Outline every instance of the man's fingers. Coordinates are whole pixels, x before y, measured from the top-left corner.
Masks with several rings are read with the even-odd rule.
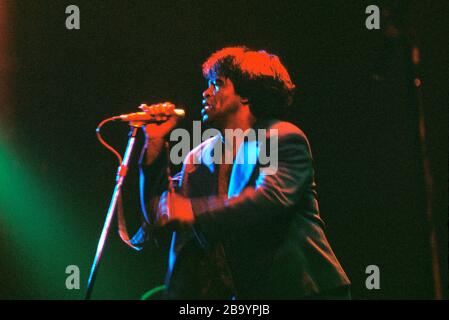
[[[173,113],[175,109],[175,105],[173,103],[169,102],[165,102],[163,103],[159,103],[153,104],[149,106],[145,104],[140,105],[139,108],[146,112],[152,112],[156,113],[169,114]]]
[[[175,115],[175,106],[173,103],[167,102],[163,102],[165,103],[161,103],[150,105],[150,106],[143,104],[139,107],[142,111],[147,112],[152,116],[158,121],[165,121],[170,116]]]

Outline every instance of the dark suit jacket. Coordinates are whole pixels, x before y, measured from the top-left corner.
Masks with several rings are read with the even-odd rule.
[[[232,293],[239,299],[295,299],[333,289],[350,283],[327,241],[324,231],[324,224],[319,214],[311,151],[305,134],[291,123],[272,120],[258,123],[256,129],[266,128],[268,138],[272,129],[277,131],[278,143],[278,158],[277,171],[273,174],[268,173],[258,161],[247,161],[243,163],[234,163],[230,179],[227,197],[218,196],[218,185],[217,164],[213,164],[214,146],[223,142],[220,135],[207,140],[190,152],[185,161],[181,172],[177,175],[178,191],[191,198],[195,219],[193,225],[177,226],[171,242],[169,264],[166,281],[168,298],[229,298]],[[165,158],[164,154],[151,166],[142,166],[144,192],[140,195],[146,202],[146,223],[133,240],[136,244],[148,238],[148,225],[165,206],[157,203],[166,185],[165,169],[161,169]],[[249,140],[243,143],[237,153],[236,160],[242,157],[245,151],[258,159],[264,141]],[[214,260],[218,247],[222,260]],[[212,288],[221,282],[226,289]]]

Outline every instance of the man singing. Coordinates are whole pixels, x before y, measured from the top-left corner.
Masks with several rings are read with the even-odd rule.
[[[305,134],[292,123],[279,120],[291,105],[295,87],[287,71],[277,56],[263,51],[254,51],[244,47],[228,47],[220,50],[211,55],[203,65],[203,74],[209,84],[203,94],[202,123],[218,130],[216,134],[192,150],[184,160],[182,170],[172,178],[167,177],[168,155],[165,140],[177,123],[173,105],[169,103],[150,106],[147,110],[161,119],[161,124],[149,124],[145,126],[146,143],[141,158],[141,197],[145,222],[133,239],[134,245],[141,245],[150,238],[159,237],[169,231],[171,239],[165,294],[166,299],[349,299],[349,281],[327,241],[319,211],[311,150]],[[259,159],[264,152],[276,157],[276,167],[269,170]],[[247,138],[225,139],[228,131],[243,132]],[[251,131],[265,134],[264,139],[255,139],[247,133]],[[270,147],[270,139],[277,139],[274,147]]]

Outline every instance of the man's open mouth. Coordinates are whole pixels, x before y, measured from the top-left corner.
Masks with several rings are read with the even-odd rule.
[[[202,110],[201,109],[201,114],[203,115],[209,111],[214,109],[214,107],[210,105],[206,104],[204,104]]]

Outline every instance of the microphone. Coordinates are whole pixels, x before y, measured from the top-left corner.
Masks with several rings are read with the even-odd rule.
[[[156,114],[151,114],[150,112],[146,112],[144,111],[126,114],[124,114],[117,116],[112,117],[112,120],[119,120],[127,122],[136,121],[136,122],[155,123],[159,123],[167,121],[171,116],[181,117],[181,118],[185,116],[185,111],[182,109],[174,109],[174,115],[171,114],[166,116],[167,118],[168,119],[162,121],[160,120],[156,120],[155,118]]]

